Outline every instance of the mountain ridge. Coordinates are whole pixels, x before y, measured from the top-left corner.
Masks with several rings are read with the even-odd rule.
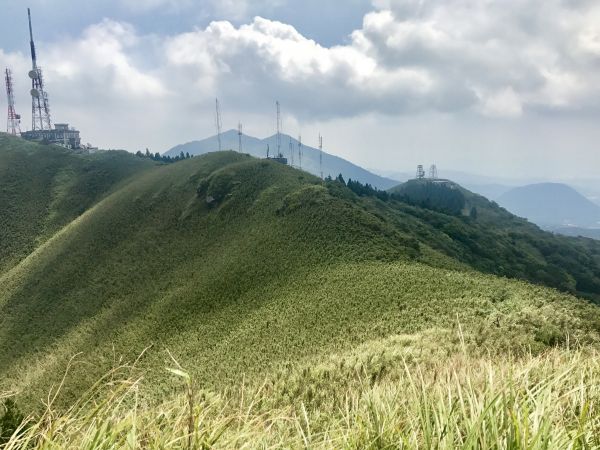
[[[379,189],[387,189],[399,184],[396,180],[378,175],[338,156],[323,151],[323,162],[322,169],[324,176],[336,177],[341,173],[345,179],[351,179],[370,184]],[[298,140],[282,132],[281,137],[281,152],[288,160],[288,165],[292,162],[289,149],[290,142],[292,143],[294,156],[294,166],[310,173],[316,176],[320,175],[320,150],[303,143],[303,157],[301,167],[298,158]],[[275,135],[262,139],[243,134],[242,151],[258,158],[266,158],[268,144],[271,157],[277,152],[277,139]],[[217,136],[201,139],[178,145],[165,152],[167,156],[175,156],[183,152],[194,156],[219,150]],[[239,146],[239,139],[238,132],[232,129],[221,134],[221,148],[225,150],[237,150]]]
[[[514,188],[500,196],[496,201],[501,205],[515,214],[526,218],[543,227],[560,227],[569,226],[587,228],[600,228],[600,207],[566,184],[560,183],[538,183],[530,185]]]
[[[256,382],[299,361],[304,364],[397,334],[417,334],[432,329],[454,330],[459,319],[464,335],[481,346],[514,351],[526,348],[541,351],[571,335],[585,338],[600,322],[599,308],[576,296],[600,292],[599,247],[592,241],[555,237],[498,208],[487,214],[491,204],[481,203],[479,216],[452,215],[393,199],[357,195],[341,181],[326,181],[282,164],[229,151],[211,153],[165,165],[128,154],[119,154],[136,167],[132,174],[91,200],[82,213],[75,214],[17,263],[0,273],[0,390],[20,392],[19,402],[38,405],[51,386],[59,384],[73,355],[85,351],[77,364],[72,364],[60,401],[67,404],[90,386],[121,357],[132,361],[145,352],[139,362],[158,399],[173,392],[164,369],[172,354],[206,388],[218,392],[244,380]],[[31,188],[56,191],[63,150],[11,139],[12,150],[0,144],[0,153],[26,152],[47,155],[51,183]],[[104,151],[96,155],[67,155],[84,161],[111,160],[116,154]],[[4,228],[7,238],[27,231],[16,224]],[[50,200],[43,213],[52,217],[59,205]],[[30,165],[17,165],[19,177],[27,180]],[[0,198],[7,190],[7,177],[0,178]],[[33,229],[30,237],[33,242],[40,233]],[[495,226],[493,213],[504,221]],[[12,202],[26,206],[17,196]]]

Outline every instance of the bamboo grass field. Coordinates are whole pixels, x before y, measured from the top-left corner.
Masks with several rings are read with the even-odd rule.
[[[56,413],[51,403],[41,416],[24,420],[21,428],[5,443],[4,449],[32,448],[39,449],[74,448],[84,449],[135,448],[265,448],[470,449],[525,448],[529,449],[596,448],[600,447],[599,378],[598,354],[574,349],[554,349],[540,356],[485,358],[473,358],[460,354],[422,366],[401,364],[387,377],[374,381],[361,377],[364,367],[355,367],[355,386],[343,387],[330,383],[331,367],[312,367],[309,374],[288,374],[303,377],[307,389],[317,389],[340,402],[335,408],[305,396],[290,404],[281,391],[271,390],[269,380],[255,389],[241,385],[236,394],[218,395],[200,389],[184,370],[169,369],[181,386],[181,392],[160,405],[146,406],[138,401],[146,386],[143,377],[129,378],[131,367],[117,367],[65,412]]]
[[[476,206],[478,215],[445,211],[412,199],[357,194],[342,180],[322,180],[299,170],[234,152],[216,152],[168,164],[115,151],[77,154],[0,135],[0,205],[5,212],[0,220],[0,399],[13,401],[19,415],[0,403],[0,448],[373,448],[600,449],[599,372],[597,353],[600,348],[600,245],[593,240],[555,236],[464,190],[469,208]],[[24,417],[23,427],[3,426],[3,416]]]

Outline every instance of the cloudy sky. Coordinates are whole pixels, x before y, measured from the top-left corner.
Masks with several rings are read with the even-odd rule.
[[[81,130],[84,140],[105,148],[149,149],[162,152],[175,145],[214,134],[214,98],[221,100],[224,129],[234,128],[241,120],[247,133],[261,138],[275,133],[275,101],[282,103],[284,131],[316,146],[319,131],[324,135],[325,150],[379,171],[413,171],[415,165],[436,163],[440,169],[458,169],[492,176],[546,178],[600,177],[600,2],[591,0],[108,0],[100,1],[30,0],[39,64],[43,67],[54,121],[70,122]],[[21,0],[0,0],[0,67],[11,67],[15,76],[18,109],[24,117],[24,128],[30,127],[27,71],[30,67],[26,7]],[[2,95],[0,106],[4,113],[6,100]]]

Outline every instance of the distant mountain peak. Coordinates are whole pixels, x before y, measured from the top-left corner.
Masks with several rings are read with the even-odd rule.
[[[396,186],[399,182],[395,180],[377,175],[344,159],[328,153],[324,149],[322,160],[322,169],[324,176],[330,175],[334,178],[341,173],[345,179],[350,178],[383,190]],[[289,163],[314,175],[319,175],[321,171],[319,150],[303,142],[301,162],[298,153],[298,140],[289,134],[281,133],[281,153],[287,158]],[[261,158],[266,157],[268,145],[272,155],[276,152],[276,133],[263,139],[243,134],[242,141],[242,152]],[[167,151],[165,155],[174,156],[182,152],[197,155],[218,151],[218,137],[215,135],[204,139],[192,141],[184,144],[178,145]],[[238,130],[231,129],[221,133],[221,150],[232,149],[236,151],[239,147]],[[292,155],[289,145],[292,141]]]
[[[585,197],[572,187],[561,183],[537,183],[512,189],[498,198],[498,203],[515,214],[524,217],[541,226],[549,226],[553,227],[562,226],[595,227],[600,226],[600,207]]]

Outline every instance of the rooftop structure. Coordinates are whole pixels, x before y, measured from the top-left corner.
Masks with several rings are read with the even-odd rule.
[[[268,158],[271,160],[275,162],[277,162],[286,165],[288,164],[288,159],[284,157],[274,157],[272,158]]]
[[[288,161],[282,154],[279,154],[274,156],[270,156],[270,147],[267,143],[267,159],[276,162],[287,165]]]
[[[33,130],[20,133],[22,138],[29,140],[50,144],[60,145],[66,148],[75,149],[79,149],[81,146],[80,132],[73,128],[69,128],[68,124],[55,124],[54,129]]]

